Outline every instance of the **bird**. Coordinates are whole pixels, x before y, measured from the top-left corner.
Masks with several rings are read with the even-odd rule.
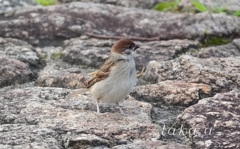
[[[136,44],[128,38],[123,38],[119,40],[112,46],[111,51],[109,58],[103,65],[99,70],[90,75],[94,75],[86,82],[86,86],[84,89],[76,91],[70,94],[71,96],[85,92],[89,92],[96,101],[97,109],[97,114],[101,114],[99,107],[99,102],[112,103],[116,104],[120,110],[121,114],[126,115],[122,109],[119,105],[119,103],[126,98],[128,94],[132,91],[137,82],[137,74],[135,62],[134,57],[136,51],[141,45]]]

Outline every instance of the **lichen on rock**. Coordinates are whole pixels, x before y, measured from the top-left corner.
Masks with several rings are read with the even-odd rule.
[[[38,72],[45,66],[45,62],[38,54],[32,46],[23,41],[15,39],[7,38],[0,38],[0,55],[1,53],[0,60],[0,87],[4,87],[4,86],[20,84],[32,81],[36,79],[38,75]]]
[[[197,148],[204,148],[208,149],[213,148],[239,148],[240,146],[239,141],[239,137],[237,137],[239,134],[239,105],[240,97],[239,90],[234,90],[227,93],[223,93],[217,94],[213,97],[200,100],[197,104],[192,106],[188,108],[181,114],[178,117],[184,124],[191,128],[195,131],[195,135],[190,138],[193,142]]]

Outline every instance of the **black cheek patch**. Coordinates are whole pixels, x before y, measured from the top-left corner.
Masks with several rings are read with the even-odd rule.
[[[124,54],[129,55],[131,54],[131,51],[130,50],[126,50],[125,49]]]

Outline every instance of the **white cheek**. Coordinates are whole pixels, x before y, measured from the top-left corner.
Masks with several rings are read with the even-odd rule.
[[[131,55],[133,55],[133,57],[136,53],[136,51],[131,51]]]

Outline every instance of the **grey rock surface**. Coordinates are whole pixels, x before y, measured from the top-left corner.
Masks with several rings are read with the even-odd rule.
[[[103,64],[109,57],[111,49],[116,40],[102,40],[85,37],[87,36],[83,36],[79,38],[74,38],[70,40],[65,41],[63,45],[64,49],[62,53],[61,58],[65,61],[71,64],[83,65],[87,65],[89,67],[100,68]],[[137,50],[135,56],[136,66],[138,70],[142,70],[142,68],[147,66],[148,62],[152,60],[163,61],[167,60],[172,59],[185,52],[193,48],[199,47],[199,43],[197,41],[185,40],[171,40],[167,41],[160,41],[144,42],[140,42],[136,41],[136,43],[140,44],[141,48]]]
[[[194,143],[196,148],[202,149],[203,148],[207,149],[218,148],[231,149],[240,148],[239,132],[240,124],[239,126],[240,118],[239,116],[240,112],[239,106],[240,96],[240,90],[234,90],[227,93],[222,94],[218,94],[213,97],[200,100],[197,104],[192,106],[188,108],[181,114],[178,117],[183,123],[193,130],[195,135],[190,135],[190,137]]]
[[[169,142],[167,143],[163,141],[147,141],[143,142],[139,142],[134,144],[122,145],[116,146],[111,149],[154,149],[152,148],[157,149],[191,149],[191,147],[188,147],[190,146],[180,144],[174,143]]]
[[[30,148],[30,145],[49,148],[62,148],[62,141],[65,147],[79,148],[79,146],[84,147],[104,146],[109,147],[128,143],[140,140],[140,141],[155,140],[160,136],[157,127],[151,122],[150,114],[152,107],[150,104],[137,101],[133,98],[130,97],[120,104],[127,115],[127,116],[121,115],[119,110],[115,104],[103,104],[101,107],[101,112],[108,112],[108,114],[100,115],[95,114],[96,109],[95,102],[90,98],[88,94],[75,96],[74,98],[70,99],[67,95],[69,94],[70,90],[59,88],[52,88],[30,87],[32,88],[18,89],[9,91],[0,97],[0,124],[1,147],[9,147],[9,146],[22,148],[26,147]]]
[[[138,8],[151,9],[157,4],[161,2],[166,2],[169,0],[149,0],[145,1],[141,0],[57,0],[62,3],[77,2],[75,1],[82,2],[87,2],[100,3],[109,4],[125,7],[134,7]]]
[[[61,142],[57,141],[59,140],[57,139],[62,137],[52,129],[48,128],[44,128],[40,126],[35,125],[17,124],[3,124],[5,125],[0,125],[0,135],[1,133],[0,148],[3,149],[11,149],[9,148],[18,149],[25,149],[38,148],[61,149]]]
[[[37,86],[46,87],[57,87],[75,89],[82,88],[86,87],[84,83],[86,82],[89,77],[86,76],[82,74],[80,69],[72,68],[69,69],[61,71],[58,71],[52,74],[46,73],[41,73],[35,82],[36,87]]]
[[[151,9],[157,4],[161,2],[166,2],[169,0],[150,0],[146,1],[140,0],[117,0],[116,5],[126,7],[134,7],[138,8]]]
[[[45,66],[45,62],[40,55],[36,51],[36,49],[26,42],[25,41],[9,38],[1,38],[0,36],[0,45],[1,45],[0,49],[0,53],[1,55],[5,55],[11,58],[17,59],[27,64],[29,64],[28,65],[32,71],[36,71],[36,72],[43,68]]]
[[[179,14],[167,12],[160,12],[152,10],[145,10],[133,8],[126,8],[109,5],[89,3],[76,2],[66,4],[43,7],[39,6],[23,9],[16,9],[13,11],[3,13],[0,22],[0,28],[4,28],[0,32],[0,36],[7,37],[12,37],[22,39],[34,44],[52,43],[48,40],[53,40],[56,42],[63,39],[77,37],[87,32],[96,34],[113,36],[112,35],[128,37],[134,36],[135,37],[158,37],[165,40],[170,39],[203,39],[207,30],[209,36],[222,37],[232,37],[232,35],[239,37],[240,35],[240,18],[223,14],[211,14],[207,13],[191,14]]]
[[[207,97],[211,96],[212,90],[211,86],[200,83],[201,84],[195,83],[187,83],[184,81],[174,81],[170,80],[172,81],[163,81],[156,84],[146,85],[135,87],[131,95],[137,99],[144,101],[157,103],[157,105],[162,105],[164,104],[169,105],[188,106],[197,103],[198,100]]]
[[[183,55],[178,58],[173,60],[159,63],[155,61],[151,61],[148,66],[144,76],[146,80],[150,81],[153,83],[169,80],[181,80],[190,83],[204,84],[209,86],[212,88],[211,91],[213,94],[221,92],[227,92],[234,89],[239,87],[240,83],[240,71],[239,66],[240,64],[239,57],[215,58],[214,57],[210,58],[204,59],[193,57],[189,55]]]
[[[152,82],[154,84],[139,86],[135,87],[131,95],[137,99],[144,101],[157,103],[159,105],[165,104],[168,105],[176,105],[187,106],[192,105],[196,103],[201,99],[215,95],[216,93],[227,92],[239,88],[240,84],[240,72],[239,65],[240,67],[240,62],[238,57],[218,58],[213,58],[215,57],[204,59],[198,58],[187,55],[183,55],[171,61],[161,62],[151,61],[147,67],[145,74],[143,79],[148,82]]]
[[[0,62],[0,87],[22,83],[26,83],[27,82],[32,81],[38,77],[38,73],[45,65],[45,61],[38,55],[33,47],[25,42],[20,40],[8,38],[0,38]]]
[[[26,64],[16,59],[12,59],[8,57],[4,56],[0,56],[0,87],[4,87],[4,86],[20,84],[31,81],[32,80],[35,78],[34,74],[29,68]]]
[[[63,48],[64,47],[39,47],[36,50],[42,58],[43,56],[48,64],[39,72],[39,75],[35,83],[36,86],[47,87],[56,87],[67,88],[76,89],[80,88],[85,87],[84,81],[85,82],[91,77],[88,73],[96,71],[96,69],[91,69],[87,67],[81,67],[81,65],[73,65],[63,62],[60,58],[62,54]]]
[[[195,57],[203,58],[218,57],[233,57],[240,56],[240,39],[234,39],[233,42],[225,45],[215,46],[204,48],[202,48],[198,51],[191,51],[186,53]]]

